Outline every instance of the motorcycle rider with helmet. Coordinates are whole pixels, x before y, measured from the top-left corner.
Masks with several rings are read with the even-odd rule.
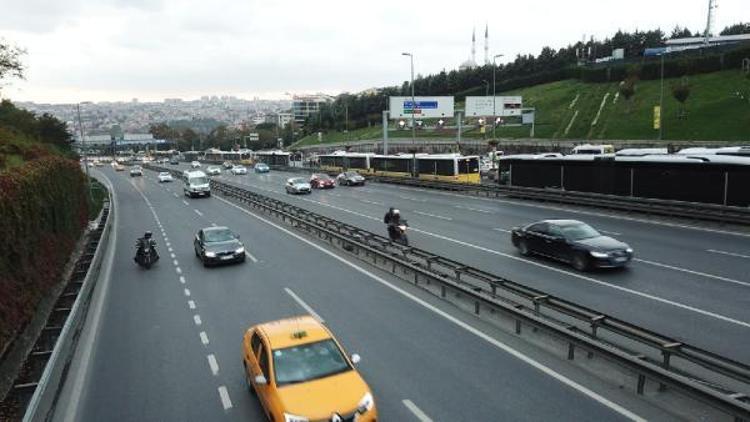
[[[146,231],[143,236],[137,240],[136,245],[136,255],[133,260],[137,263],[139,262],[139,257],[141,257],[144,252],[145,246],[150,246],[151,253],[154,259],[153,260],[154,262],[160,258],[156,249],[156,243],[152,236],[152,231]]]

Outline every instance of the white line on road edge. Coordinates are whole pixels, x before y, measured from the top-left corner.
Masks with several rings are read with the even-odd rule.
[[[203,213],[196,209],[194,209],[194,212],[200,216],[203,216]]]
[[[421,215],[431,217],[448,221],[452,221],[453,219],[449,217],[442,216],[416,210],[413,211],[413,212]]]
[[[191,294],[190,290],[186,288],[185,287],[184,292],[185,296],[189,297]]]
[[[184,205],[189,206],[189,203],[185,200],[183,198],[182,203],[183,201]]]
[[[701,272],[687,269],[656,262],[635,258],[632,260],[639,262],[659,267],[666,268],[671,270],[683,272],[704,277],[714,279],[731,283],[750,287],[750,283],[716,275]]]
[[[432,422],[432,419],[426,415],[423,411],[414,404],[411,400],[406,399],[401,401],[407,409],[411,411],[416,417],[419,421],[424,422]]]
[[[453,206],[458,209],[462,209],[472,211],[489,214],[495,213],[492,211],[476,208],[459,205]]]
[[[711,249],[708,249],[707,252],[725,255],[741,258],[750,259],[750,256],[737,253],[723,251]]]
[[[512,231],[507,229],[499,228],[494,228],[491,230],[507,233],[511,233]]]
[[[218,390],[224,410],[228,410],[228,409],[232,408],[232,403],[230,398],[226,387],[221,385],[218,389]]]
[[[301,306],[314,318],[323,324],[324,322],[323,318],[318,314],[306,303],[300,298],[290,289],[285,287],[284,290]]]
[[[188,303],[189,309],[194,310],[196,307],[195,302],[192,300],[190,300],[186,303]]]
[[[219,367],[215,357],[213,354],[209,354],[207,357],[208,362],[211,370],[214,376],[216,376],[217,375],[219,371]],[[205,335],[205,333],[204,332],[200,333]]]
[[[392,284],[384,279],[313,242],[289,230],[255,214],[223,198],[216,196],[217,199],[231,206],[252,217],[264,222],[301,241],[361,273],[453,323],[500,349],[562,383],[572,388],[631,420],[636,421],[645,421],[647,420],[572,380],[516,350],[494,338],[408,292]]]
[[[193,315],[194,323],[199,326],[202,324],[202,321],[199,314]]]
[[[207,345],[209,344],[209,340],[207,334],[203,331],[199,333],[200,338],[203,345]]]
[[[257,263],[258,261],[259,260],[249,253],[250,252],[245,251],[245,253],[246,257],[250,259],[253,263]]]

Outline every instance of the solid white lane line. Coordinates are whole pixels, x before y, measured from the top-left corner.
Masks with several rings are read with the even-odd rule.
[[[203,213],[196,209],[194,209],[194,212],[200,216],[203,216]]]
[[[708,249],[707,252],[735,257],[741,258],[750,259],[750,256],[737,253],[718,250],[710,249]]]
[[[507,229],[499,228],[494,228],[491,230],[507,233],[511,233],[512,231]]]
[[[687,269],[657,262],[642,259],[638,258],[635,258],[632,260],[646,264],[686,273],[713,279],[727,282],[744,286],[750,287],[750,282],[746,282],[733,279],[716,275]]]
[[[448,221],[452,221],[453,220],[452,218],[438,215],[432,214],[425,212],[417,210],[414,210],[413,212],[421,215],[431,217]]]
[[[202,324],[202,321],[199,314],[193,315],[194,323],[199,326]]]
[[[213,354],[209,354],[207,357],[209,365],[213,375],[215,376],[218,374],[219,370],[218,362],[217,362],[215,357]],[[201,333],[204,334],[206,333]]]
[[[277,224],[255,214],[223,198],[217,196],[216,198],[248,215],[265,223],[289,235],[363,274],[399,294],[440,316],[520,360],[571,388],[572,388],[616,412],[634,421],[645,421],[645,419],[591,390],[560,374],[494,338],[410,293],[402,289],[358,265],[343,258],[315,243]]]
[[[245,254],[247,258],[254,262],[252,263],[257,263],[258,261],[258,259],[251,254],[246,250]]]
[[[192,296],[191,295],[191,293],[189,289],[185,288],[184,291],[184,295],[188,297]]]
[[[185,200],[183,198],[182,203],[183,201],[184,205],[189,206],[189,203]]]
[[[284,289],[286,292],[288,294],[314,318],[322,323],[324,322],[323,318],[322,318],[306,303],[300,298],[290,289],[285,287]]]
[[[209,344],[209,340],[207,334],[203,331],[199,333],[199,334],[201,341],[204,346]]]
[[[228,392],[226,387],[222,385],[218,389],[218,390],[224,410],[228,410],[228,409],[232,408],[232,403]]]
[[[184,276],[180,276],[179,279],[180,283],[185,284],[186,282],[186,280]]]
[[[194,301],[192,300],[190,300],[186,303],[188,303],[189,309],[193,310],[196,309],[196,306]]]
[[[464,206],[460,205],[456,205],[455,208],[460,209],[489,214],[495,213],[492,211],[482,209]]]
[[[420,422],[432,422],[432,419],[430,418],[410,400],[406,399],[402,400],[402,402],[407,409],[411,411]]]

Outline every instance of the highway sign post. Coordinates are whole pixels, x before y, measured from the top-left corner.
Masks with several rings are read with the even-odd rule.
[[[523,100],[522,96],[466,96],[466,109],[465,113],[467,117],[478,117],[501,116],[505,117],[510,116],[517,116],[521,115]]]

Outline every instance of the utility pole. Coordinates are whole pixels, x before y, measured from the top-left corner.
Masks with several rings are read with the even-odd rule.
[[[415,167],[416,163],[416,134],[415,113],[417,109],[417,105],[415,99],[414,74],[414,65],[413,54],[405,52],[401,54],[410,57],[411,69],[411,92],[412,102],[411,113],[412,135],[412,148],[413,154],[412,171],[412,175],[416,177],[416,171]]]
[[[497,67],[496,62],[496,58],[504,56],[502,54],[498,54],[493,56],[493,135],[493,139],[497,139],[496,138],[497,115],[496,110],[496,69]]]

